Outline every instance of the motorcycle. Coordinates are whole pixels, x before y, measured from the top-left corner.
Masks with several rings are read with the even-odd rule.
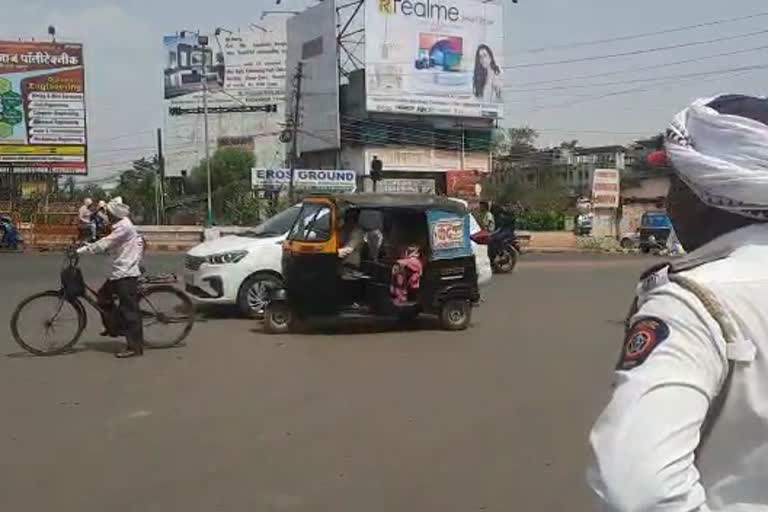
[[[519,242],[515,234],[514,230],[507,228],[500,228],[492,232],[480,231],[470,236],[475,243],[488,246],[488,255],[491,262],[492,270],[497,273],[511,273],[516,266],[521,250]]]
[[[15,251],[17,251],[22,243],[22,240],[17,229],[13,223],[10,217],[4,215],[0,217],[0,249]]]

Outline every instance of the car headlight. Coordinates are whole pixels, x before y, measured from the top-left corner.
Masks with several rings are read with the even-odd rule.
[[[248,253],[248,251],[233,251],[231,252],[223,253],[209,256],[207,259],[209,264],[219,265],[223,264],[227,264],[236,263],[242,260]]]

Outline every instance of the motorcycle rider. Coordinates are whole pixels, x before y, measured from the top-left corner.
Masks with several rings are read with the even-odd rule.
[[[18,244],[18,233],[10,217],[3,214],[0,218],[0,229],[2,232],[2,237],[0,237],[0,246],[2,246],[11,249],[16,249]]]
[[[119,359],[143,355],[143,325],[138,303],[138,278],[141,274],[141,264],[144,248],[144,241],[129,218],[130,210],[129,206],[123,203],[121,197],[115,197],[106,206],[106,212],[113,229],[109,235],[94,243],[85,245],[77,250],[77,254],[113,252],[112,273],[98,292],[99,304],[103,312],[102,317],[105,328],[103,335],[118,336],[121,332],[125,333],[127,348],[115,354]],[[114,300],[115,294],[118,299],[118,307],[115,311]]]
[[[496,230],[496,220],[493,213],[491,212],[488,201],[480,201],[479,205],[480,209],[480,218],[478,219],[481,226],[484,230],[490,233]]]
[[[93,242],[96,238],[96,225],[93,220],[92,215],[91,207],[93,203],[92,198],[86,197],[78,211],[78,219],[81,232],[87,233],[87,242]]]

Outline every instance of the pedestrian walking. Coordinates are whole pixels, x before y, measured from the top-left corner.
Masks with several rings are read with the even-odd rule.
[[[768,99],[730,95],[696,101],[676,116],[666,135],[666,153],[674,174],[668,198],[668,211],[678,238],[689,254],[668,264],[659,265],[645,273],[637,288],[637,296],[614,375],[614,389],[609,403],[589,434],[592,458],[587,481],[610,511],[741,512],[768,511],[768,264]]]

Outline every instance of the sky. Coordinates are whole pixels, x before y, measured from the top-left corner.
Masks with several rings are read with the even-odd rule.
[[[505,5],[504,95],[506,104],[503,126],[531,126],[540,132],[538,144],[544,146],[577,139],[581,145],[624,143],[662,131],[674,114],[695,98],[725,93],[765,95],[768,82],[768,7],[763,0],[674,0],[646,0],[642,2],[611,0],[521,0]],[[30,39],[47,40],[47,26],[55,25],[59,41],[83,42],[85,48],[91,177],[105,176],[129,165],[131,160],[154,153],[156,127],[163,127],[162,70],[162,36],[184,29],[210,31],[216,27],[237,28],[259,20],[262,10],[291,10],[306,5],[305,0],[284,0],[280,6],[264,0],[186,1],[182,3],[156,0],[26,0],[4,10],[0,23],[0,40]],[[763,13],[767,15],[688,30],[668,30]],[[635,35],[661,31],[668,33],[625,39]],[[633,53],[611,58],[596,57]]]

